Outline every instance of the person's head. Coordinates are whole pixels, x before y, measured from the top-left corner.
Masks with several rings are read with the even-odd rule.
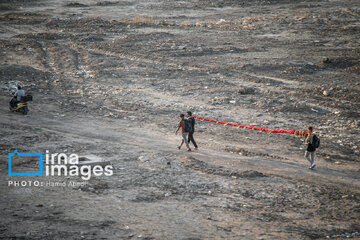
[[[21,90],[21,86],[19,84],[17,87],[18,90]]]
[[[184,119],[185,115],[184,114],[180,114],[180,118],[183,119]]]
[[[312,132],[313,131],[313,127],[312,126],[308,126],[308,128],[307,128],[309,132]]]
[[[192,112],[190,111],[188,111],[187,114],[188,117],[192,116]]]

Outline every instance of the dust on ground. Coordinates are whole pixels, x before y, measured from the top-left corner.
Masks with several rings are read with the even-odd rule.
[[[1,158],[0,237],[6,239],[285,239],[325,239],[358,238],[360,229],[360,152],[360,79],[359,24],[360,8],[356,1],[289,1],[285,0],[251,1],[216,0],[166,1],[5,1],[0,2],[0,47],[1,127],[0,144]],[[29,177],[7,177],[7,153],[16,149],[20,152],[61,152],[96,155],[112,162],[115,175],[92,178],[84,185],[61,187],[8,187],[8,180],[29,180]],[[200,149],[189,153],[176,148],[180,137],[174,135],[179,113],[192,110],[196,115],[220,120],[270,128],[304,130],[310,123],[321,138],[321,147],[317,153],[317,167],[312,171],[307,168],[309,164],[303,157],[304,147],[302,140],[289,135],[267,134],[197,121],[195,137]],[[18,84],[35,97],[28,116],[8,112],[10,94]],[[78,177],[46,177],[46,181],[84,182]],[[39,167],[28,161],[16,167],[25,171]]]

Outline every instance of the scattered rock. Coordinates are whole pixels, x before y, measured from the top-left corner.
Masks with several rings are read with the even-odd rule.
[[[313,108],[311,108],[312,111],[318,113],[319,111]]]
[[[323,93],[324,96],[329,96],[330,95],[330,91],[326,90],[324,90]]]
[[[352,124],[351,123],[351,127],[356,128],[360,127],[360,120],[354,120]]]
[[[89,37],[85,37],[80,40],[80,41],[87,42],[93,42],[100,41],[104,41],[104,38],[97,36],[87,36]]]
[[[71,2],[73,3],[69,3],[64,6],[66,7],[90,7],[87,5],[76,2]]]
[[[262,177],[266,177],[265,176],[263,173],[252,170],[248,170],[246,171],[245,171],[238,175],[241,176],[239,177],[246,178]]]
[[[117,2],[103,1],[102,2],[98,2],[94,5],[99,6],[109,6],[118,4],[120,2],[115,1]]]
[[[147,157],[145,156],[141,156],[137,159],[142,162],[147,162],[151,160]]]
[[[225,19],[221,19],[217,22],[216,23],[216,24],[220,24],[226,22],[226,20]]]
[[[255,92],[255,88],[244,87],[246,88],[241,88],[237,90],[237,93],[243,95],[253,94]]]
[[[323,57],[322,62],[322,63],[326,64],[327,63],[331,63],[332,62],[331,59],[330,59],[327,57]]]

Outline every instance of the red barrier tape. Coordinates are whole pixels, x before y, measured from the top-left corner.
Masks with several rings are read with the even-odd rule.
[[[304,131],[288,130],[280,130],[265,128],[258,127],[252,126],[248,126],[232,123],[210,119],[202,118],[203,117],[192,116],[202,121],[207,121],[221,124],[230,126],[234,126],[240,128],[244,128],[258,131],[263,132],[270,133],[268,134],[275,133],[288,133],[297,136],[306,136],[304,135],[308,132]]]

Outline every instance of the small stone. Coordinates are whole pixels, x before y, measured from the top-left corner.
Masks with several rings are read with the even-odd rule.
[[[311,108],[311,110],[318,113],[319,111],[315,109]]]
[[[147,157],[145,156],[141,156],[137,159],[141,161],[142,162],[146,162],[151,160]]]
[[[324,96],[329,96],[330,94],[331,93],[327,90],[324,90],[323,93]]]
[[[216,23],[216,24],[220,24],[226,22],[226,20],[225,19],[221,19],[217,22]]]
[[[327,57],[323,57],[322,62],[323,63],[331,63],[331,60]]]
[[[351,127],[357,128],[355,127],[360,127],[360,120],[356,120],[351,124]]]

